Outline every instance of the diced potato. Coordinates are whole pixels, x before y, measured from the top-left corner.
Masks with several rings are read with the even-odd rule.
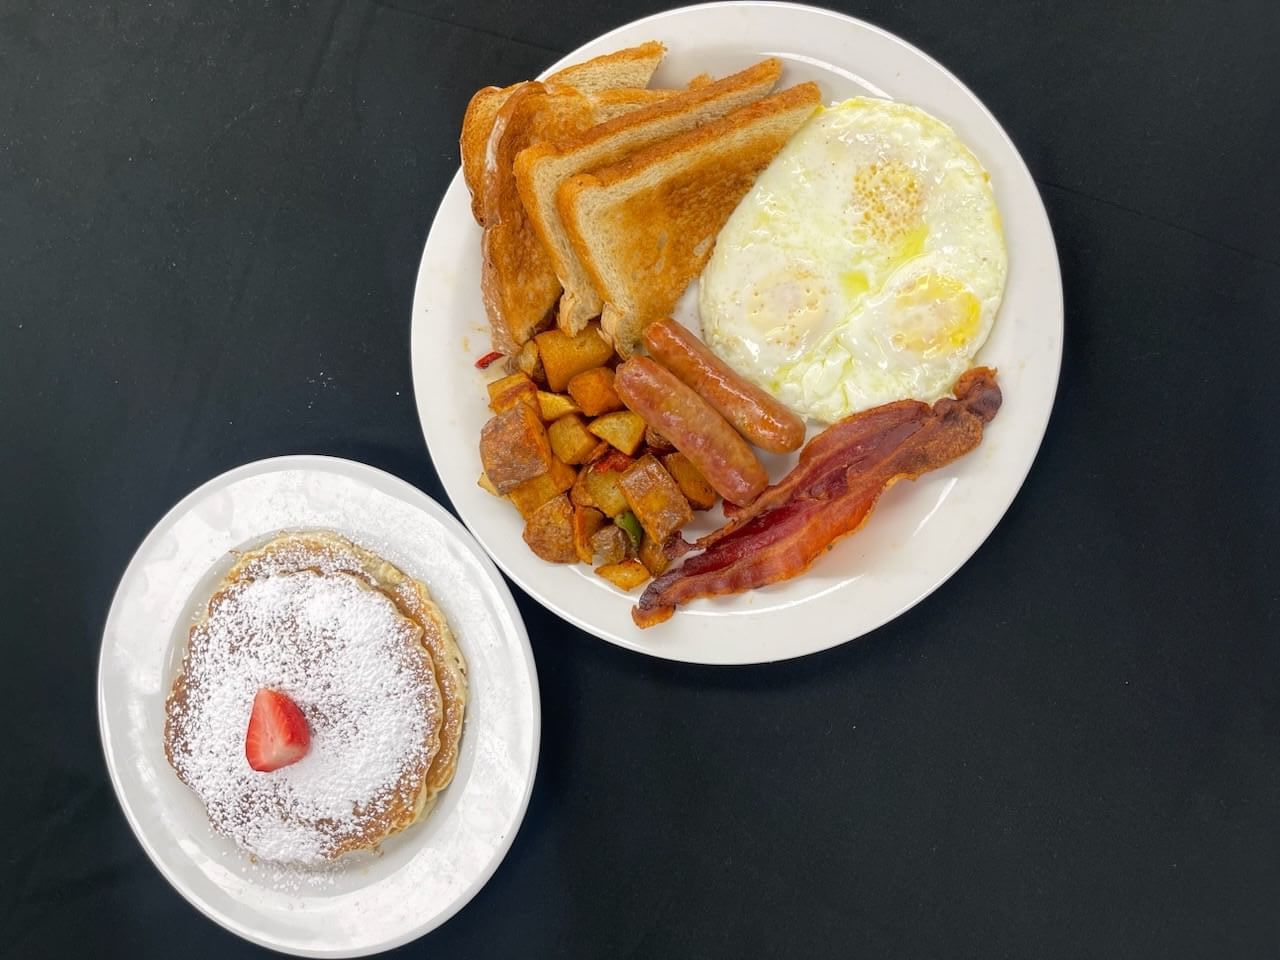
[[[607,455],[618,452],[606,441],[597,440],[596,446],[588,455],[586,462],[594,464],[599,461]]]
[[[498,490],[489,479],[487,475],[482,472],[476,484],[482,489],[495,496],[501,496]]]
[[[589,432],[582,418],[575,413],[571,413],[553,422],[548,429],[549,438],[554,454],[566,463],[577,464],[585,463],[600,441]]]
[[[597,416],[614,411],[622,410],[625,406],[613,387],[614,371],[606,367],[598,367],[575,375],[569,382],[567,389],[569,394],[587,416]]]
[[[537,391],[536,397],[540,415],[544,421],[551,423],[567,415],[581,412],[574,400],[569,396],[542,391]]]
[[[517,402],[513,407],[491,418],[482,429],[480,441],[480,454],[484,472],[499,493],[506,494],[523,482],[547,472],[553,459],[547,432],[533,405]]]
[[[593,562],[594,554],[591,542],[594,535],[604,525],[605,519],[602,513],[594,508],[575,505],[573,517],[573,534],[575,550],[579,561],[589,565]]]
[[[692,519],[693,513],[687,500],[672,477],[653,455],[646,455],[638,460],[623,473],[620,484],[627,503],[648,536],[660,544]]]
[[[537,345],[534,340],[529,340],[521,348],[515,359],[517,368],[537,384],[545,384],[546,380]]]
[[[560,563],[571,563],[577,561],[577,553],[574,547],[572,525],[573,508],[567,495],[561,494],[542,505],[527,518],[523,538],[537,556],[549,562]]]
[[[508,497],[524,517],[528,518],[545,503],[558,495],[571,489],[576,479],[577,472],[572,467],[553,457],[550,467],[545,473],[522,483],[509,492]]]
[[[639,558],[648,570],[652,576],[656,577],[663,573],[670,566],[671,561],[664,553],[661,545],[646,534],[642,541],[639,552]]]
[[[712,508],[719,497],[697,468],[682,452],[672,452],[661,457],[662,462],[694,510],[706,510]]]
[[[667,438],[650,427],[646,426],[644,437],[644,444],[654,452],[660,453],[674,450],[674,447]]]
[[[587,485],[589,469],[580,469],[574,484],[569,493],[572,502],[576,505],[592,507],[596,506],[591,496]]]
[[[500,413],[519,403],[536,404],[537,387],[530,378],[523,373],[518,372],[492,382],[487,385],[490,399],[489,407],[496,413]]]
[[[521,372],[516,372],[490,382],[486,386],[487,391],[491,402],[500,395],[513,387],[525,384],[532,384],[532,380]]]
[[[627,509],[627,503],[620,486],[621,472],[614,470],[597,470],[591,467],[584,467],[580,472],[570,495],[575,504],[597,508],[611,519]]]
[[[628,507],[620,484],[622,474],[617,471],[599,471],[591,470],[588,482],[588,487],[596,506],[612,519]]]
[[[605,565],[618,564],[625,561],[628,543],[626,534],[619,528],[611,523],[601,528],[591,537],[590,544],[594,556],[600,558]]]
[[[552,329],[536,335],[535,339],[550,390],[557,393],[563,393],[572,377],[581,372],[604,365],[613,353],[612,346],[600,335],[597,324],[593,323],[577,335],[571,336],[558,329]]]
[[[633,590],[649,579],[649,572],[643,563],[637,560],[626,560],[620,563],[602,565],[596,568],[595,572],[602,577],[609,580],[621,589],[627,591]]]
[[[643,419],[636,413],[629,411],[618,411],[601,416],[592,421],[587,428],[595,435],[607,441],[620,451],[629,455],[634,454],[642,442],[645,426]]]

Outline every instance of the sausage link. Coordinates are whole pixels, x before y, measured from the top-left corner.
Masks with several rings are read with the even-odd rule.
[[[613,387],[627,406],[689,458],[713,488],[727,501],[738,504],[749,503],[764,489],[768,482],[767,474],[755,454],[733,427],[702,398],[673,374],[649,358],[634,357],[617,367]]]
[[[653,357],[701,396],[746,438],[760,448],[777,453],[789,452],[798,449],[805,440],[805,425],[802,419],[776,399],[744,378],[726,364],[689,330],[673,320],[665,319],[648,324],[644,332],[644,343]]]

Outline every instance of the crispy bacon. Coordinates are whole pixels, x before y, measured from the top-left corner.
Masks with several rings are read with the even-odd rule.
[[[750,504],[733,511],[726,525],[691,545],[669,544],[668,554],[674,556],[693,548],[703,550],[650,583],[631,614],[639,627],[647,627],[670,618],[676,606],[697,598],[737,593],[793,577],[807,568],[825,548],[838,539],[855,531],[869,516],[882,492],[898,480],[915,478],[965,455],[981,442],[984,425],[995,416],[1002,400],[993,369],[979,367],[966,372],[956,383],[953,398],[942,398],[931,406],[911,399],[884,405],[841,420],[811,440],[801,453],[796,467],[779,483],[766,489]]]

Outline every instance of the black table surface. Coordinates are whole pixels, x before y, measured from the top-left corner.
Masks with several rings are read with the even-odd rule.
[[[1066,352],[1054,415],[1031,475],[1003,522],[966,566],[918,608],[854,643],[792,663],[723,670],[649,660],[584,635],[516,591],[537,658],[544,720],[540,765],[526,821],[496,876],[458,916],[399,955],[473,957],[1275,957],[1280,951],[1280,660],[1277,654],[1280,449],[1280,9],[1270,0],[1234,3],[984,0],[870,0],[844,9],[895,32],[944,62],[985,101],[1018,145],[1041,189],[1057,238],[1066,295]],[[408,347],[414,275],[433,213],[457,166],[456,133],[467,98],[479,86],[525,79],[589,38],[665,4],[419,0],[239,3],[0,0],[0,493],[3,753],[0,956],[235,957],[261,953],[190,909],[145,858],[116,804],[100,752],[95,706],[97,652],[112,592],[137,543],[175,501],[213,475],[257,458],[305,451],[354,458],[395,473],[447,504],[416,420]]]

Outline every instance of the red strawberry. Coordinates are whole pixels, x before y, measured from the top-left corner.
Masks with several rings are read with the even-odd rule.
[[[245,754],[249,764],[254,771],[269,772],[296,762],[304,756],[309,748],[310,736],[306,720],[298,706],[286,694],[264,687],[255,696],[245,740]]]

